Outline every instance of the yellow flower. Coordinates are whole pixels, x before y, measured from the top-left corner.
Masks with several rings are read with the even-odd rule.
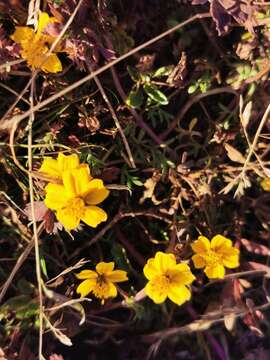
[[[22,58],[26,60],[28,65],[33,68],[39,68],[44,71],[54,73],[62,71],[62,65],[59,59],[55,53],[53,53],[47,56],[49,49],[48,45],[51,45],[55,39],[54,37],[47,35],[43,33],[44,30],[50,23],[57,22],[56,18],[50,17],[46,12],[41,12],[39,16],[38,23],[38,28],[36,33],[32,28],[25,26],[17,26],[11,38],[21,46],[21,54]]]
[[[65,228],[69,230],[75,229],[79,224],[81,220],[91,227],[95,227],[102,222],[107,220],[107,215],[105,211],[95,205],[100,203],[108,197],[109,191],[105,188],[102,180],[91,178],[89,168],[88,166],[82,166],[77,168],[64,171],[62,175],[63,185],[61,184],[49,183],[44,190],[46,191],[45,204],[49,209],[56,210],[56,217]]]
[[[99,262],[96,267],[96,271],[90,270],[84,270],[76,275],[78,279],[85,280],[77,287],[77,291],[83,298],[92,292],[94,296],[102,300],[102,304],[107,298],[113,298],[117,296],[117,289],[114,283],[124,282],[128,280],[126,271],[120,270],[114,270],[114,262],[108,262],[110,263],[103,262]]]
[[[195,253],[192,258],[195,268],[204,268],[205,273],[210,279],[219,278],[224,278],[225,274],[225,267],[230,268],[235,268],[239,266],[239,249],[232,246],[232,241],[221,235],[217,235],[212,238],[211,243],[207,238],[203,236],[199,236],[197,240],[191,245],[193,250]]]
[[[79,158],[77,154],[67,155],[67,156],[62,153],[59,153],[57,159],[57,160],[50,157],[45,158],[39,170],[39,172],[41,172],[45,175],[53,179],[60,180],[62,180],[62,176],[63,172],[67,170],[71,170],[79,167],[80,165]]]
[[[165,301],[167,297],[172,301],[178,305],[180,305],[187,301],[191,298],[191,293],[187,285],[189,285],[193,282],[195,278],[191,272],[189,266],[184,263],[176,264],[176,259],[174,255],[161,252],[157,252],[154,258],[149,259],[143,270],[146,277],[149,281],[145,288],[146,295],[152,299],[157,305]]]
[[[270,192],[270,178],[264,178],[261,182],[261,187],[262,187],[264,191]]]

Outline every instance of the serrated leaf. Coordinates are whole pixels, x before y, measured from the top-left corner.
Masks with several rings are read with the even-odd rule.
[[[143,87],[149,98],[153,100],[157,103],[161,105],[166,105],[169,103],[168,100],[167,96],[159,90],[158,89],[155,85],[151,84],[144,84]]]
[[[245,163],[245,159],[243,155],[236,149],[232,146],[227,143],[225,145],[225,150],[226,148],[227,155],[232,161],[237,162],[243,164]]]
[[[144,99],[143,94],[140,88],[136,90],[131,90],[126,100],[126,104],[131,107],[134,108],[140,108],[142,104]]]

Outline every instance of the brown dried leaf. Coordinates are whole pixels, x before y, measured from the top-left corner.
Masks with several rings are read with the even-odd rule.
[[[243,155],[236,149],[232,146],[227,143],[225,145],[226,152],[227,150],[227,155],[232,161],[237,162],[243,164],[245,163],[245,159]]]
[[[259,255],[268,256],[270,255],[270,251],[268,247],[265,246],[249,240],[245,239],[241,239],[240,241],[242,245],[246,248],[247,251],[252,252]]]
[[[161,177],[162,176],[158,173],[154,173],[153,176],[145,181],[144,185],[146,189],[144,192],[142,197],[140,198],[139,203],[142,204],[146,199],[150,198],[155,205],[158,205],[162,202],[158,200],[157,200],[154,194],[155,188]]]

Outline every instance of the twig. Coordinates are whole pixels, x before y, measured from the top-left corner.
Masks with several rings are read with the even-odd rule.
[[[210,90],[204,93],[199,94],[190,99],[185,105],[178,113],[175,118],[170,124],[170,125],[167,130],[166,130],[162,133],[160,137],[164,140],[174,129],[180,122],[183,118],[187,112],[193,105],[194,104],[203,98],[214,95],[224,93],[231,93],[235,95],[236,96],[238,96],[238,93],[233,89],[229,87],[220,87],[222,88],[218,88]]]
[[[270,104],[269,104],[266,109],[264,114],[258,127],[252,143],[248,154],[244,164],[240,175],[238,176],[242,177],[245,175],[246,169],[250,161],[251,157],[254,152],[261,132],[270,112]]]
[[[135,119],[137,123],[158,145],[165,147],[164,148],[167,146],[163,142],[147,124],[143,121],[142,117],[138,114],[136,110],[132,108],[128,109]],[[127,97],[120,82],[119,78],[113,66],[112,66],[110,70],[114,81],[115,86],[123,101],[124,102],[125,102]]]
[[[40,264],[39,243],[37,227],[35,216],[34,197],[34,192],[32,170],[32,127],[34,120],[34,113],[31,113],[28,123],[28,164],[29,192],[30,198],[31,212],[33,227],[33,231],[35,254],[36,271],[36,275],[38,286],[39,310],[39,360],[43,359],[42,351],[43,333],[43,303],[42,286],[42,282]],[[32,108],[34,104],[34,94],[35,78],[33,75],[33,80],[31,84],[30,103]]]
[[[81,79],[55,94],[34,106],[32,111],[35,112],[59,98],[63,96],[92,79],[106,70],[139,51],[174,32],[179,29],[199,19],[211,17],[210,13],[206,13],[198,14],[179,24],[166,31],[133,49],[118,58],[103,66],[97,70]],[[24,113],[24,114],[13,117],[10,121],[13,125],[15,123],[16,128],[19,124],[19,123],[30,115],[31,111],[29,110]]]
[[[87,243],[83,245],[75,250],[68,259],[68,260],[72,259],[78,255],[79,255],[81,251],[89,247],[101,239],[110,228],[111,228],[118,222],[122,219],[126,217],[130,217],[143,216],[155,218],[165,222],[169,224],[171,224],[171,220],[167,219],[167,218],[155,213],[139,211],[136,211],[132,212],[120,212],[114,217],[110,223],[109,223]]]
[[[113,118],[116,126],[122,138],[126,151],[128,155],[128,159],[131,166],[131,167],[135,169],[136,167],[131,150],[123,130],[116,114],[110,102],[102,85],[97,76],[94,76],[94,80],[99,89],[100,92],[105,102],[106,103]],[[90,67],[90,71],[92,74],[92,71]]]
[[[1,290],[0,295],[0,303],[1,303],[5,295],[15,276],[17,272],[23,264],[24,262],[27,258],[34,246],[34,239],[32,236],[32,238],[23,252],[19,257],[8,278],[5,282]],[[44,222],[42,222],[39,226],[37,231],[38,233],[38,235],[40,235],[44,228]]]

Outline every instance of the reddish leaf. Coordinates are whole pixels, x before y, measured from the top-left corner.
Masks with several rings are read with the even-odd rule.
[[[246,239],[241,239],[240,241],[243,246],[244,246],[247,251],[252,252],[259,255],[268,256],[270,255],[270,250],[265,246],[254,242]]]

